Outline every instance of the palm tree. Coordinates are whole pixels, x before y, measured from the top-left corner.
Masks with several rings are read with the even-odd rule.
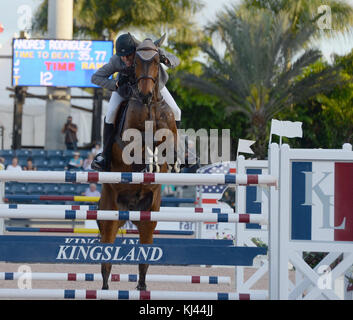
[[[225,47],[225,51],[223,55],[211,44],[204,44],[202,49],[208,58],[208,63],[203,64],[203,74],[199,77],[192,75],[183,75],[184,83],[196,87],[205,92],[213,94],[219,97],[228,105],[227,112],[231,113],[240,112],[246,115],[250,124],[245,138],[257,140],[254,150],[257,157],[265,158],[267,152],[268,130],[269,121],[281,111],[312,96],[330,89],[339,83],[338,67],[330,67],[302,76],[303,72],[315,62],[321,58],[321,53],[315,49],[302,49],[315,31],[312,25],[302,29],[298,29],[296,33],[292,32],[293,25],[289,15],[283,11],[276,14],[266,9],[240,10],[236,7],[232,7],[219,14],[216,22],[209,29],[211,34],[218,35]]]
[[[335,36],[336,32],[351,32],[353,24],[353,7],[349,4],[347,0],[300,0],[293,1],[291,0],[244,0],[242,6],[248,9],[254,8],[267,9],[271,11],[275,14],[282,12],[288,13],[292,24],[292,29],[294,32],[301,28],[313,23],[316,23],[326,12],[320,13],[318,10],[322,5],[329,6],[332,17],[332,29],[325,30],[325,35],[330,36]],[[316,28],[314,36],[321,36],[322,34],[320,28]]]
[[[189,38],[193,26],[190,17],[203,7],[200,0],[131,0],[127,1],[121,0],[74,0],[74,32],[75,36],[88,36],[95,39],[101,39],[103,38],[114,39],[118,32],[125,29],[134,27],[141,28],[145,31],[160,34],[162,29],[171,31],[175,35],[178,33],[187,34]],[[43,32],[47,31],[47,22],[48,0],[43,0],[36,13],[34,19],[33,30]]]

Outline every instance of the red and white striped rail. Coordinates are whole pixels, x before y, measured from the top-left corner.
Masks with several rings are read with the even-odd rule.
[[[9,171],[0,171],[0,181],[10,181],[40,183],[126,183],[139,184],[143,183],[160,184],[187,185],[223,185],[227,184],[236,185],[276,185],[277,179],[270,175],[256,175],[234,174],[214,174],[184,173],[131,173],[125,172],[121,173],[117,172],[93,172],[47,171],[23,171],[19,172]]]
[[[102,281],[103,279],[101,273],[46,273],[34,272],[30,273],[12,272],[0,272],[0,280],[16,280],[23,278],[34,280],[79,281]],[[230,284],[231,280],[230,277],[220,276],[210,276],[188,275],[169,275],[147,274],[146,277],[146,281],[155,282],[167,282],[199,284],[201,283],[206,284]],[[110,274],[109,280],[113,282],[138,282],[138,274]]]
[[[123,221],[163,221],[178,222],[182,221],[189,222],[215,222],[246,223],[267,224],[267,220],[263,215],[251,214],[206,213],[202,212],[172,212],[138,211],[121,211],[99,210],[60,210],[52,209],[48,212],[43,210],[29,209],[4,209],[0,208],[0,218],[12,218],[35,219],[55,219],[78,220],[109,220],[114,221],[118,220]]]
[[[133,290],[129,291],[121,290],[76,290],[54,289],[0,289],[0,298],[12,299],[79,299],[83,300],[88,299],[123,300],[263,300],[268,299],[267,293],[235,293],[219,292],[168,291],[141,291]]]

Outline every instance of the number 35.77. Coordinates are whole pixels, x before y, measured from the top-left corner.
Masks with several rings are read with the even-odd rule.
[[[40,85],[47,86],[51,86],[53,83],[51,81],[53,78],[53,74],[50,72],[41,72],[40,75]]]

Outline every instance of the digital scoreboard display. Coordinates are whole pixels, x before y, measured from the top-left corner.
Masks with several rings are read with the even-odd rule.
[[[68,40],[20,39],[13,39],[12,78],[12,86],[40,86],[71,87],[98,87],[91,83],[91,76],[101,67],[108,62],[113,54],[113,41]]]

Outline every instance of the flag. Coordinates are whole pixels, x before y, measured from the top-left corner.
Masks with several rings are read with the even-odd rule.
[[[302,137],[303,133],[302,132],[302,122],[281,121],[274,119],[272,119],[271,126],[271,137],[273,133],[279,136],[284,136],[290,138],[298,137]]]
[[[227,185],[213,185],[209,186],[205,185],[197,186],[197,187],[202,194],[202,205],[209,204],[218,204],[218,200],[221,199],[224,192],[229,186]],[[213,174],[235,174],[235,162],[223,162],[221,163],[217,163],[206,166],[198,169],[196,173]]]
[[[238,148],[237,155],[240,152],[254,154],[254,153],[250,147],[252,145],[256,142],[256,141],[241,139],[239,139],[238,144]]]

